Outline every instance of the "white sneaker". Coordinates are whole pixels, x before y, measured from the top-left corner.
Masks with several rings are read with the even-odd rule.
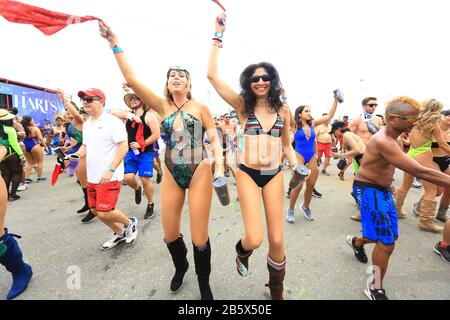
[[[287,214],[286,219],[289,223],[294,223],[295,221],[295,210],[293,209],[288,208],[287,210]]]
[[[103,250],[107,250],[111,249],[117,245],[125,240],[127,233],[125,229],[124,232],[120,234],[118,234],[114,233],[112,238],[104,243],[101,248]]]
[[[420,189],[418,188],[422,188],[422,186],[421,182],[417,180],[418,179],[414,177],[414,178],[413,182],[412,187]]]
[[[138,221],[136,217],[130,217],[130,219],[132,222],[128,227],[126,230],[126,236],[125,238],[126,244],[130,244],[136,239],[137,235],[137,225]]]
[[[28,189],[28,186],[25,184],[23,184],[21,183],[18,188],[17,191],[23,191]]]

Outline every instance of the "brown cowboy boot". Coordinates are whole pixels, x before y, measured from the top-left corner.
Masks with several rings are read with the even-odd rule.
[[[270,288],[271,296],[271,300],[284,300],[283,295],[283,283],[285,275],[286,257],[282,263],[277,263],[268,257],[267,260],[267,266],[269,273],[269,283],[265,285]]]
[[[419,228],[424,231],[432,232],[437,233],[442,233],[444,228],[435,224],[434,225],[435,211],[436,213],[437,202],[434,200],[423,199],[420,206],[420,217]]]
[[[423,195],[419,200],[419,201],[413,204],[413,213],[417,216],[419,217],[420,215],[420,208],[421,202],[423,198]]]
[[[402,208],[408,192],[400,189],[397,191],[395,202],[395,205],[397,210],[397,214],[398,218],[404,218],[408,215],[402,211]]]

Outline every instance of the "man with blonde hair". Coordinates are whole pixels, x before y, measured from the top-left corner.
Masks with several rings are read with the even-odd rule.
[[[387,104],[385,119],[387,124],[370,139],[364,154],[364,159],[354,181],[353,191],[360,200],[360,210],[362,221],[362,237],[347,236],[346,241],[353,250],[356,257],[360,262],[366,263],[368,259],[364,250],[364,245],[368,243],[377,243],[372,253],[372,261],[374,273],[374,282],[369,281],[364,291],[367,297],[372,300],[388,300],[382,285],[391,255],[395,247],[395,241],[398,237],[398,218],[392,193],[395,192],[391,186],[396,167],[413,175],[448,189],[450,185],[450,177],[438,171],[423,166],[406,155],[403,151],[398,139],[401,133],[410,132],[419,118],[420,104],[412,98],[406,97],[396,97]]]

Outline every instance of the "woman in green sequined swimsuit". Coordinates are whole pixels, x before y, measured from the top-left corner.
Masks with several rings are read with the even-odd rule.
[[[187,188],[189,203],[191,236],[193,244],[195,267],[202,299],[214,299],[209,284],[209,276],[211,269],[211,248],[208,233],[208,227],[212,196],[212,172],[210,162],[205,159],[206,153],[203,144],[203,135],[206,131],[209,139],[214,147],[214,155],[216,167],[215,171],[217,176],[223,176],[222,152],[211,113],[207,106],[192,99],[191,94],[191,84],[189,72],[179,67],[171,67],[167,73],[164,93],[165,97],[160,97],[138,80],[135,75],[122,50],[118,45],[118,40],[109,27],[100,23],[100,34],[109,41],[119,67],[128,85],[139,97],[162,117],[162,129],[167,138],[167,142],[163,170],[164,171],[161,186],[161,207],[164,238],[172,258],[176,271],[170,285],[170,290],[174,293],[179,290],[183,282],[183,278],[189,266],[187,259],[187,249],[180,233],[181,215]]]

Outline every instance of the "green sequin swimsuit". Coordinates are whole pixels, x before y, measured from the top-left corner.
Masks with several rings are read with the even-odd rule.
[[[185,103],[180,108],[162,121],[161,124],[162,129],[167,138],[164,162],[175,181],[182,189],[187,189],[196,169],[203,159],[207,157],[206,151],[203,144],[203,139],[205,130],[200,120],[188,113],[181,110]],[[183,130],[174,130],[174,123],[178,114],[180,114],[183,126]]]

